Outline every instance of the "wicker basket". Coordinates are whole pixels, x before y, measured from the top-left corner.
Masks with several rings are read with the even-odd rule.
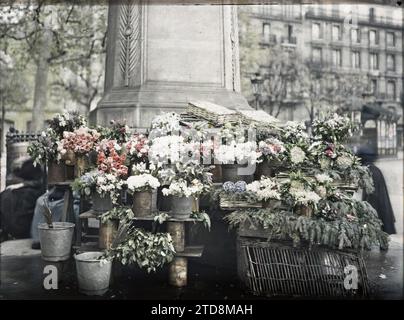
[[[291,242],[285,241],[268,242],[262,239],[241,237],[239,236],[237,241],[238,259],[238,275],[248,291],[256,295],[277,296],[320,297],[368,297],[369,287],[366,269],[363,259],[359,252],[334,250],[322,247],[293,247]],[[345,289],[344,282],[346,276],[344,269],[349,265],[356,267],[358,278],[358,289]]]
[[[188,106],[186,112],[195,116],[206,120],[216,125],[222,125],[228,122],[238,122],[240,118],[238,113],[225,107],[208,102],[204,101],[193,101],[188,103]]]

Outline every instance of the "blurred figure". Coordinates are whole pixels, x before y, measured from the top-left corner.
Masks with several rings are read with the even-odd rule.
[[[47,196],[47,204],[52,214],[52,220],[56,222],[60,222],[62,218],[63,214],[64,204],[64,197],[66,189],[62,186],[54,186],[47,193],[43,194],[37,199],[35,207],[34,215],[32,221],[31,227],[32,249],[40,249],[40,245],[38,227],[38,223],[46,223],[44,216],[45,205],[44,201]],[[77,222],[78,219],[80,202],[80,198],[78,194],[74,193],[73,208]]]
[[[395,223],[395,219],[388,192],[384,177],[380,169],[376,167],[374,163],[377,159],[377,155],[373,151],[366,147],[362,147],[357,151],[357,156],[361,158],[363,165],[368,166],[372,176],[374,184],[375,189],[372,194],[367,194],[363,190],[363,200],[368,201],[377,212],[379,217],[383,223],[382,230],[389,234],[396,234]]]
[[[37,198],[43,193],[42,178],[42,168],[33,166],[33,161],[27,157],[16,159],[16,163],[22,164],[14,166],[13,174],[15,177],[14,184],[8,186],[4,191],[0,193],[0,212],[1,240],[30,238],[31,223]]]

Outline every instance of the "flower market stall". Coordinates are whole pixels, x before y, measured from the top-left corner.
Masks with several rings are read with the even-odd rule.
[[[169,284],[180,287],[187,285],[188,259],[202,257],[204,246],[190,246],[186,240],[187,225],[198,222],[210,229],[209,210],[203,211],[201,207],[212,207],[215,202],[228,225],[238,230],[238,266],[240,279],[246,288],[255,294],[278,295],[344,295],[342,287],[345,266],[354,264],[360,277],[360,294],[366,294],[366,271],[359,251],[375,244],[387,246],[387,235],[381,231],[381,224],[373,208],[367,203],[355,199],[352,194],[360,188],[371,190],[372,181],[367,170],[344,144],[354,128],[348,120],[335,114],[326,120],[313,122],[312,136],[307,134],[303,125],[293,122],[282,124],[272,117],[252,112],[239,112],[202,101],[193,101],[184,114],[164,113],[155,117],[148,132],[138,132],[127,127],[123,122],[113,121],[109,127],[90,127],[80,115],[67,113],[55,117],[37,141],[30,146],[29,151],[36,163],[45,165],[48,169],[48,185],[63,184],[70,190],[80,194],[80,216],[76,218],[70,216],[63,222],[52,221],[52,212],[47,212],[47,222],[40,227],[43,260],[62,261],[69,259],[74,226],[76,230],[74,244],[76,267],[80,291],[89,294],[104,294],[109,288],[112,261],[119,262],[123,265],[134,264],[152,273],[168,263]],[[88,219],[97,219],[99,223],[98,243],[82,241],[86,236],[83,227]]]

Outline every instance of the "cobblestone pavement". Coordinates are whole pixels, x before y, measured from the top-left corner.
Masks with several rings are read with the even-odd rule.
[[[234,239],[232,234],[228,237],[223,237],[224,227],[215,226],[207,240],[205,253],[203,259],[191,261],[189,265],[189,283],[187,287],[182,289],[173,288],[167,284],[167,270],[163,269],[159,273],[149,275],[134,267],[128,267],[122,268],[118,265],[114,266],[111,288],[103,297],[88,297],[78,293],[73,260],[60,265],[60,281],[58,290],[50,291],[43,289],[42,284],[44,263],[41,259],[38,250],[28,250],[30,241],[22,241],[3,243],[0,264],[0,299],[196,299],[200,300],[209,299],[258,299],[260,298],[245,293],[238,282],[235,269],[236,261]],[[402,237],[393,237],[389,251],[381,251],[377,248],[365,253],[365,257],[368,274],[372,290],[372,299],[403,299],[403,252]],[[11,248],[15,248],[14,256]],[[222,239],[218,240],[221,235]]]

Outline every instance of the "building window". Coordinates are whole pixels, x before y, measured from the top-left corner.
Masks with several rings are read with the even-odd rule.
[[[370,21],[374,21],[375,17],[375,9],[373,8],[369,8],[369,19]]]
[[[322,37],[321,31],[321,27],[320,23],[313,23],[312,26],[312,38],[315,39],[321,39]]]
[[[387,46],[390,47],[394,47],[395,45],[395,34],[392,32],[387,32],[386,35]]]
[[[378,43],[378,35],[376,30],[370,30],[369,33],[369,43],[372,45],[377,45]]]
[[[378,70],[379,63],[378,54],[376,53],[370,53],[369,58],[369,65],[371,70]]]
[[[321,63],[322,61],[322,49],[320,48],[313,48],[312,51],[312,57],[314,62],[316,62]]]
[[[386,61],[387,66],[387,70],[391,71],[395,71],[395,56],[392,54],[387,54]]]
[[[351,29],[351,42],[354,43],[360,43],[360,33],[359,29]]]
[[[352,68],[359,69],[361,64],[360,63],[360,52],[358,51],[352,51],[351,55],[351,59],[352,65],[351,63]]]
[[[263,37],[263,41],[266,43],[268,43],[270,39],[270,24],[266,23],[264,23],[263,26],[262,33]]]
[[[341,29],[339,25],[333,25],[332,28],[332,40],[337,41],[341,40]]]
[[[378,83],[376,79],[372,79],[370,85],[371,83],[371,92],[373,95],[377,95],[378,91]]]
[[[390,99],[395,99],[396,97],[396,85],[394,81],[388,81],[387,84],[387,97]]]
[[[334,67],[338,67],[342,65],[341,56],[341,50],[339,49],[333,49],[332,52],[332,64]]]

